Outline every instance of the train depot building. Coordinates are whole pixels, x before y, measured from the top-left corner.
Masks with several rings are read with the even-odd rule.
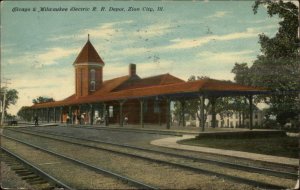
[[[88,40],[75,60],[73,64],[75,71],[75,93],[60,101],[35,104],[27,109],[32,115],[36,115],[41,119],[50,122],[59,122],[63,123],[68,122],[73,124],[82,123],[93,125],[97,123],[100,117],[105,125],[114,124],[124,125],[124,123],[141,125],[148,124],[166,125],[166,128],[170,128],[170,122],[171,118],[170,107],[171,101],[180,101],[182,105],[182,117],[184,125],[184,109],[185,101],[191,99],[199,99],[201,103],[200,108],[200,115],[204,119],[204,102],[206,98],[211,101],[212,109],[212,125],[215,126],[216,115],[214,107],[214,102],[218,97],[229,96],[246,96],[249,100],[250,106],[249,108],[251,113],[253,108],[252,101],[252,95],[266,93],[266,90],[260,88],[240,85],[235,83],[211,79],[207,79],[187,82],[169,74],[163,74],[145,78],[141,78],[138,74],[138,69],[136,64],[129,64],[128,75],[104,81],[103,78],[105,64],[93,46],[89,39]],[[250,119],[250,127],[252,127],[251,118]],[[204,128],[204,122],[200,125]]]

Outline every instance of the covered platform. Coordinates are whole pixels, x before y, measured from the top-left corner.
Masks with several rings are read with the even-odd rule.
[[[47,121],[58,122],[66,122],[67,116],[72,117],[75,113],[79,116],[82,112],[87,114],[85,122],[92,125],[96,123],[94,120],[96,109],[105,120],[105,124],[106,126],[117,121],[121,127],[124,125],[124,113],[132,112],[139,115],[139,122],[141,127],[144,127],[145,119],[149,115],[160,117],[163,116],[164,118],[157,119],[159,125],[165,123],[168,130],[171,122],[170,119],[171,115],[170,106],[171,101],[180,101],[184,107],[185,101],[193,99],[199,99],[201,103],[199,108],[201,117],[200,121],[204,121],[204,105],[205,99],[209,99],[211,102],[213,120],[215,120],[214,103],[217,98],[229,96],[243,96],[249,100],[249,110],[252,114],[253,108],[253,95],[270,93],[266,89],[240,85],[231,82],[208,79],[204,79],[191,82],[178,82],[173,84],[157,85],[117,90],[117,89],[121,84],[117,85],[110,89],[106,88],[107,91],[101,90],[100,91],[88,96],[77,98],[73,95],[66,99],[61,101],[51,102],[33,105],[28,111],[32,111],[32,115],[37,115]],[[113,115],[115,119],[110,118],[110,107],[113,106]],[[253,126],[253,119],[250,113],[250,130]],[[201,122],[201,130],[204,131],[204,122]],[[144,108],[146,101],[148,109]],[[212,121],[213,126],[216,122]],[[157,106],[157,110],[155,110],[155,105]],[[107,85],[104,85],[104,90]],[[108,83],[113,81],[108,81],[106,84]],[[72,120],[70,123],[74,123]]]
[[[109,80],[103,81],[103,68],[105,64],[93,46],[88,36],[88,40],[75,60],[73,64],[75,71],[75,93],[63,100],[59,101],[35,104],[27,108],[26,112],[32,116],[37,116],[43,120],[63,123],[64,122],[75,124],[87,123],[93,125],[99,121],[104,122],[106,126],[112,123],[117,123],[121,126],[125,124],[139,124],[143,128],[145,123],[150,124],[166,124],[166,128],[169,129],[171,125],[171,101],[177,101],[181,102],[182,112],[182,120],[184,125],[185,102],[189,100],[196,99],[200,101],[199,107],[201,118],[201,128],[204,132],[204,106],[206,98],[210,101],[212,113],[212,126],[216,126],[216,120],[215,103],[217,98],[229,96],[243,96],[248,99],[250,113],[253,111],[253,95],[269,93],[266,89],[255,87],[240,85],[232,82],[210,79],[206,79],[187,82],[169,74],[169,73],[145,78],[141,78],[137,73],[135,64],[130,64],[128,75]],[[250,114],[250,130],[253,126],[253,116]]]

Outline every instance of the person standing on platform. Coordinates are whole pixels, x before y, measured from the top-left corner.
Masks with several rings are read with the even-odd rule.
[[[76,118],[77,116],[77,124],[81,124],[81,119],[80,121],[81,117],[80,119],[80,114],[77,114]]]
[[[36,114],[34,118],[35,126],[38,126],[38,116]]]
[[[85,123],[85,118],[83,113],[81,116],[81,122],[79,123],[84,124],[85,124],[84,121]]]
[[[68,114],[67,116],[66,123],[69,124],[70,122],[70,118]]]
[[[124,125],[127,125],[128,123],[128,118],[129,117],[125,116],[124,121]]]

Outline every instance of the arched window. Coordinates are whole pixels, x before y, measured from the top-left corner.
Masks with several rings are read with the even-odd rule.
[[[96,70],[92,69],[90,71],[90,81],[95,81],[95,71]]]
[[[91,91],[95,91],[95,81],[91,81],[90,88]]]
[[[90,71],[90,89],[91,91],[95,91],[95,71],[96,70],[92,69]]]

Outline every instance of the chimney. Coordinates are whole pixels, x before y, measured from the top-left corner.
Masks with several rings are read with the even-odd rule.
[[[129,67],[129,76],[131,77],[136,75],[136,65],[134,64],[130,64]]]

